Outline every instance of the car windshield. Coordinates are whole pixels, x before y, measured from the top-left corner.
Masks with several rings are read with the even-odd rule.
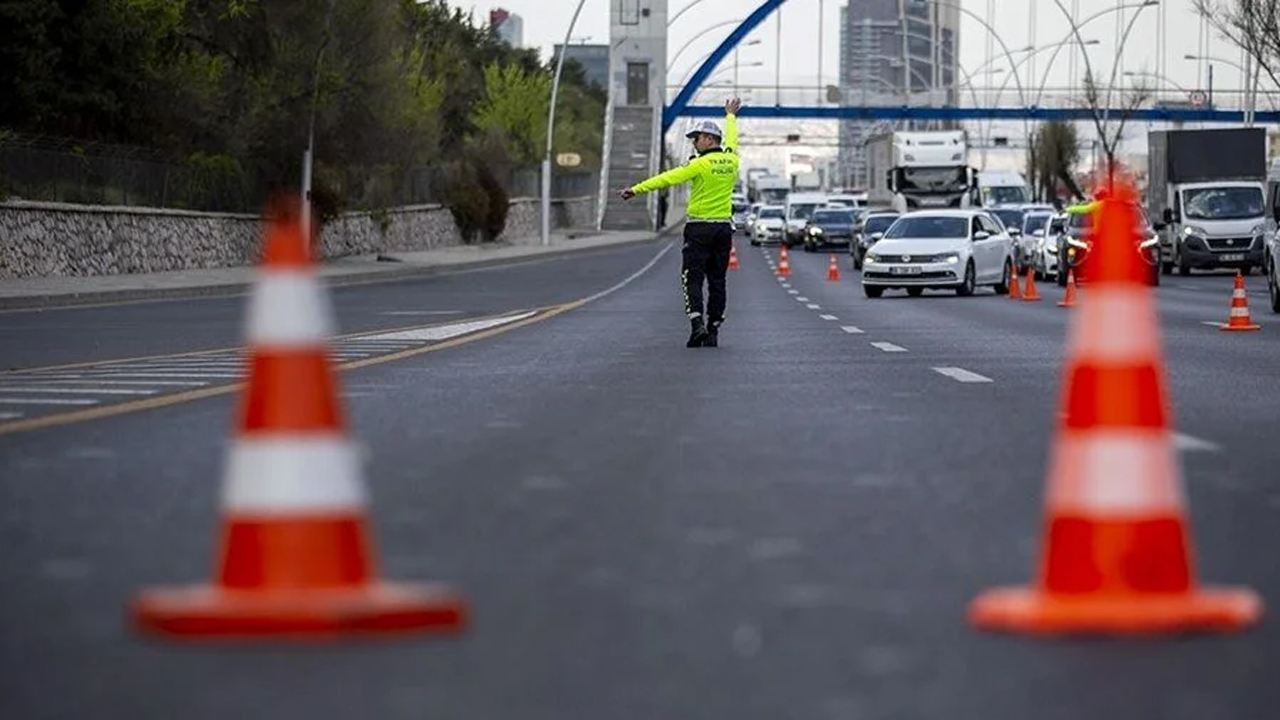
[[[780,208],[765,208],[760,211],[759,216],[761,218],[783,218],[783,213]]]
[[[1183,194],[1184,216],[1189,219],[1210,220],[1245,219],[1259,217],[1264,214],[1264,203],[1261,189],[1246,187],[1228,187],[1226,188],[1203,188],[1186,190]]]
[[[789,211],[791,219],[797,219],[806,220],[811,217],[818,205],[814,204],[795,204],[790,206]]]
[[[1022,227],[1024,234],[1031,234],[1036,230],[1045,228],[1052,215],[1040,213],[1042,214],[1029,214],[1024,218],[1023,227]]]
[[[737,214],[745,213],[749,207],[745,204],[740,204],[734,203],[732,206],[732,212]]]
[[[885,239],[902,238],[964,238],[968,237],[969,221],[968,217],[946,216],[923,216],[899,218],[885,234]]]
[[[853,218],[852,213],[845,211],[820,210],[815,212],[812,219],[816,223],[849,224],[853,223]]]
[[[899,216],[893,215],[882,215],[878,216],[869,217],[864,224],[863,232],[868,235],[877,232],[884,232],[897,220]]]
[[[982,188],[982,195],[985,204],[1015,204],[1027,202],[1026,188],[1019,186],[987,186]]]
[[[909,190],[931,192],[953,192],[965,189],[966,177],[964,168],[940,167],[925,167],[923,168],[903,168],[902,173],[903,190]]]
[[[1068,222],[1068,227],[1075,229],[1089,229],[1092,225],[1092,213],[1084,212],[1070,214]]]
[[[1015,209],[993,209],[989,212],[1000,219],[1000,220],[1006,228],[1017,228],[1021,229],[1024,216],[1023,211]]]

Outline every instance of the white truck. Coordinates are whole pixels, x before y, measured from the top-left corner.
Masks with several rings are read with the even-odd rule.
[[[749,198],[754,202],[770,205],[783,205],[787,196],[791,191],[791,182],[787,177],[772,175],[756,177],[751,189],[753,196]]]
[[[976,172],[967,162],[968,152],[967,138],[965,131],[940,131],[916,132],[894,131],[868,138],[865,148],[869,182],[867,203],[874,206],[889,206],[900,212],[921,209],[946,208],[965,208],[980,204],[975,198]]]
[[[1031,203],[1031,189],[1024,176],[1020,173],[1009,171],[990,171],[984,170],[977,173],[977,179],[979,202],[982,207],[1005,206],[1016,206]]]
[[[1238,268],[1246,274],[1262,265],[1267,238],[1274,233],[1274,220],[1268,216],[1266,204],[1267,142],[1265,127],[1164,130],[1149,132],[1147,210],[1150,217],[1159,219],[1161,271],[1169,275],[1176,266],[1181,275],[1188,275],[1191,269]]]

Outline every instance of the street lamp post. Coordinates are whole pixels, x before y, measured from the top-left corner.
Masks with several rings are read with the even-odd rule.
[[[549,103],[545,153],[542,166],[541,201],[541,243],[545,246],[550,244],[550,204],[551,182],[554,118],[560,78],[570,39],[585,0],[579,0],[565,36],[565,42],[557,61]]]
[[[314,136],[316,107],[318,103],[320,66],[325,49],[330,41],[333,16],[336,8],[336,0],[329,0],[326,11],[324,33],[321,43],[317,50],[312,79],[312,96],[309,113],[307,146],[304,152],[301,197],[301,222],[303,234],[309,244],[312,242],[312,179],[314,151]]]

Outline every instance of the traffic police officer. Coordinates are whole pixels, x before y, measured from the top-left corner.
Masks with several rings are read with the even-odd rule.
[[[718,331],[724,320],[727,302],[726,278],[732,247],[732,195],[738,179],[740,160],[737,150],[736,115],[741,106],[740,100],[735,98],[726,102],[725,130],[723,136],[719,126],[710,120],[699,123],[687,135],[693,142],[696,153],[686,164],[655,176],[619,192],[625,201],[639,194],[659,190],[687,182],[691,184],[684,235],[682,278],[685,311],[692,325],[687,347],[718,347]],[[709,290],[704,314],[703,291],[704,279]]]

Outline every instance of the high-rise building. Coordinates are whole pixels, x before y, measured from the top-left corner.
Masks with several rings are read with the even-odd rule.
[[[953,103],[959,92],[957,66],[960,12],[956,5],[935,3],[924,0],[849,0],[840,10],[840,83],[842,103],[846,105],[893,106]],[[890,126],[885,123],[862,121],[842,121],[840,129],[840,161],[846,185],[867,185],[866,166],[862,145],[866,138]],[[910,122],[902,129],[921,129],[926,123]]]
[[[523,22],[522,17],[503,8],[497,8],[490,11],[490,27],[497,33],[499,37],[512,46],[518,48],[523,46]]]
[[[602,89],[608,89],[610,66],[610,44],[570,44],[566,56],[566,61],[573,60],[582,66],[587,82],[596,84]],[[563,47],[563,44],[555,44],[551,61],[553,66],[557,63]]]

